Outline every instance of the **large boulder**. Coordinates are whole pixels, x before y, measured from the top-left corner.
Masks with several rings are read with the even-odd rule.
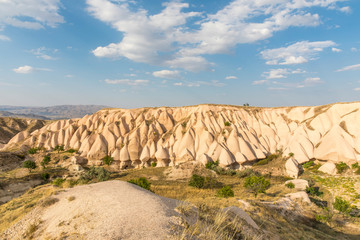
[[[70,159],[70,160],[72,164],[81,165],[85,165],[89,162],[88,161],[86,158],[76,155],[74,157],[73,155]]]
[[[252,227],[256,229],[259,229],[259,227],[253,219],[244,211],[240,208],[233,206],[229,207],[227,207],[223,209],[225,212],[229,212],[233,213],[233,214],[241,219],[245,220],[247,224],[248,224]]]
[[[286,172],[289,177],[296,178],[299,176],[300,172],[300,166],[298,162],[295,159],[291,158],[286,161],[285,166]]]
[[[336,173],[336,166],[335,164],[331,162],[327,162],[318,169],[320,171],[331,175],[335,175]]]
[[[302,202],[309,204],[311,204],[311,202],[308,196],[308,194],[304,191],[299,191],[301,192],[291,193],[290,193],[284,196],[294,201],[299,200]]]
[[[289,180],[285,182],[285,185],[289,183],[293,183],[295,186],[294,188],[297,190],[306,190],[307,187],[309,187],[308,181],[303,179],[296,179],[292,180]]]

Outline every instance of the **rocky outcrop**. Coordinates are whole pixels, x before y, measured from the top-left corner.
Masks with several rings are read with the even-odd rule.
[[[300,172],[300,167],[298,162],[294,159],[291,158],[286,161],[285,166],[286,173],[289,177],[296,178],[299,176]]]
[[[335,175],[337,171],[336,169],[336,165],[335,164],[331,162],[327,162],[318,169],[320,171],[331,175]]]
[[[12,144],[23,143],[30,146],[41,147],[51,149],[58,145],[63,145],[67,148],[77,149],[81,156],[88,158],[93,163],[107,155],[114,157],[114,164],[118,164],[124,167],[136,167],[149,166],[151,162],[157,161],[159,166],[176,165],[182,162],[195,161],[206,163],[210,161],[219,161],[219,165],[223,167],[237,167],[263,158],[279,149],[283,150],[284,154],[292,153],[299,165],[314,158],[334,162],[344,161],[349,164],[360,161],[360,126],[357,122],[360,117],[360,102],[310,107],[259,108],[215,105],[204,105],[176,108],[163,107],[159,108],[119,109],[106,109],[79,119],[57,121],[47,125],[37,131],[20,134],[11,141],[5,148],[10,148]]]
[[[309,184],[307,180],[303,179],[295,179],[293,180],[289,180],[285,182],[285,186],[286,185],[290,183],[293,183],[294,184],[294,188],[297,190],[306,190],[307,187],[309,187]]]

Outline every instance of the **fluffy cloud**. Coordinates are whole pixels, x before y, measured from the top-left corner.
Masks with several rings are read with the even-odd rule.
[[[195,87],[206,86],[221,87],[225,86],[225,84],[220,82],[216,80],[214,80],[212,81],[207,82],[205,81],[187,82],[177,82],[172,85],[177,86]]]
[[[100,57],[117,58],[124,57],[136,62],[140,62],[174,68],[182,68],[189,71],[195,71],[210,70],[212,65],[204,56],[210,54],[222,54],[231,52],[238,44],[249,43],[269,38],[276,32],[292,27],[315,26],[320,24],[320,16],[309,8],[314,7],[328,8],[343,0],[313,0],[303,1],[261,0],[254,1],[240,0],[234,0],[214,14],[186,11],[190,4],[179,1],[174,1],[163,3],[164,8],[160,13],[152,15],[146,10],[138,6],[135,1],[87,0],[88,10],[92,16],[108,24],[118,31],[123,32],[123,37],[120,42],[97,47],[93,52],[95,56]],[[307,61],[306,56],[289,55],[284,63],[289,64],[301,63]],[[188,21],[193,18],[199,18],[199,21]]]
[[[317,54],[325,49],[337,45],[332,41],[316,41],[318,42],[301,41],[288,46],[289,47],[284,47],[273,49],[264,50],[260,53],[265,60],[267,60],[266,64],[271,65],[288,65],[305,63],[309,61],[314,59],[317,55]]]
[[[34,68],[30,66],[26,65],[24,66],[23,66],[13,69],[14,72],[22,74],[28,74],[33,72],[34,70]]]
[[[32,29],[40,29],[46,26],[55,27],[59,24],[64,22],[63,17],[58,13],[61,5],[60,0],[0,0],[0,28],[9,25],[16,27]]]
[[[149,80],[136,80],[124,79],[120,79],[114,80],[107,79],[103,80],[108,84],[111,84],[116,85],[114,84],[125,85],[132,86],[147,85],[149,82]]]
[[[331,50],[334,52],[341,52],[343,50],[336,48],[333,47]]]
[[[355,64],[357,65],[353,65],[347,66],[337,70],[337,72],[347,71],[352,70],[360,70],[360,64]]]
[[[239,79],[235,76],[228,76],[224,79],[228,80],[235,79]]]
[[[180,77],[179,71],[163,70],[159,71],[156,71],[151,74],[154,76],[160,78],[175,79]]]
[[[308,77],[310,78],[306,78],[304,81],[304,84],[307,85],[322,83],[321,79],[318,77]]]
[[[253,80],[252,85],[262,85],[268,82],[268,80],[259,80],[258,81],[254,81]]]

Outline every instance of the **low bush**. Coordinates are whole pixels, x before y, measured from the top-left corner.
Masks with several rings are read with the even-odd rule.
[[[347,164],[343,162],[338,163],[336,165],[337,173],[340,174],[344,172],[345,170],[349,168]]]
[[[258,173],[254,171],[254,170],[250,168],[247,168],[241,171],[238,171],[236,174],[238,177],[243,178],[253,175],[258,175]]]
[[[289,188],[290,189],[291,189],[295,188],[295,184],[291,182],[290,182],[285,185],[285,186]]]
[[[45,181],[46,181],[50,178],[50,174],[47,172],[43,172],[41,175],[42,179]]]
[[[91,181],[95,179],[98,181],[105,181],[109,179],[110,177],[110,172],[105,169],[102,167],[96,167],[92,166],[89,170],[84,173],[80,176],[80,181],[86,183]]]
[[[69,149],[65,152],[71,153],[75,153],[76,151],[77,150],[70,148],[72,149]]]
[[[113,161],[113,158],[110,156],[108,155],[103,158],[102,159],[103,163],[109,166],[109,164],[110,166]]]
[[[310,187],[306,187],[306,193],[307,193],[312,196],[322,196],[323,194],[324,193],[319,190],[319,187],[318,187],[308,186]]]
[[[36,163],[34,161],[30,160],[26,160],[25,162],[24,160],[23,166],[24,168],[28,168],[29,170],[29,172],[33,169],[37,168],[36,167]]]
[[[137,179],[132,179],[127,182],[137,185],[138,185],[138,186],[150,191],[151,191],[150,186],[151,188],[151,183],[145,178],[143,177],[141,177]]]
[[[29,154],[36,154],[39,149],[37,148],[30,148],[28,151]]]
[[[314,161],[310,161],[305,163],[301,166],[306,169],[311,167],[314,166]]]
[[[232,124],[228,121],[227,121],[223,124],[226,126],[230,126]]]
[[[271,154],[264,159],[260,160],[253,165],[254,166],[256,166],[265,165],[274,160],[278,158],[279,156],[280,158],[280,154],[278,153],[276,154]]]
[[[157,162],[152,162],[151,165],[152,167],[156,167],[157,166]]]
[[[234,192],[231,187],[232,186],[225,186],[223,187],[217,191],[217,192],[216,196],[219,197],[227,198],[230,197],[234,197]]]
[[[347,201],[343,199],[340,197],[335,197],[335,202],[333,203],[333,207],[337,210],[343,213],[350,213],[354,208],[354,206],[350,206],[352,205]]]
[[[252,192],[253,192],[255,197],[257,197],[257,194],[260,193],[266,193],[266,189],[268,189],[270,185],[270,181],[265,179],[263,176],[260,176],[253,175],[246,177],[245,181],[244,186]]]
[[[64,146],[62,145],[56,145],[54,149],[54,151],[58,151],[58,154],[60,151],[64,151]]]
[[[46,165],[50,163],[51,159],[50,155],[46,155],[45,157],[44,155],[43,161],[42,159],[41,166],[44,168],[46,168]]]
[[[358,163],[355,163],[351,165],[352,169],[356,169],[360,167]]]
[[[41,206],[43,207],[47,207],[52,205],[59,201],[59,199],[57,198],[50,197],[46,199],[42,202]]]
[[[53,180],[52,184],[56,186],[61,187],[62,185],[65,181],[65,179],[60,178],[56,178],[58,179]]]
[[[193,174],[189,181],[188,185],[196,188],[202,188],[204,187],[205,179],[204,177],[196,174]]]
[[[213,170],[219,165],[219,161],[214,161],[216,162],[211,161],[209,162],[204,166],[208,169]]]

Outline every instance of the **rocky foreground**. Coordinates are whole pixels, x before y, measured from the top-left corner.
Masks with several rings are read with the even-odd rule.
[[[108,155],[113,156],[114,164],[121,168],[149,166],[156,161],[158,166],[176,165],[178,163],[195,160],[204,163],[219,160],[220,166],[238,168],[242,165],[264,158],[268,155],[281,149],[285,154],[293,155],[297,162],[301,164],[313,159],[324,160],[332,162],[344,162],[348,164],[354,163],[360,160],[360,127],[358,123],[360,119],[360,102],[353,103],[343,103],[313,107],[298,107],[264,108],[212,105],[203,105],[174,108],[169,107],[130,109],[105,109],[79,119],[62,120],[54,122],[34,131],[25,130],[19,133],[8,142],[4,149],[15,148],[19,146],[40,147],[52,149],[59,145],[64,145],[65,149],[76,149],[84,157],[88,158],[90,164],[98,165],[102,163],[101,159]]]

